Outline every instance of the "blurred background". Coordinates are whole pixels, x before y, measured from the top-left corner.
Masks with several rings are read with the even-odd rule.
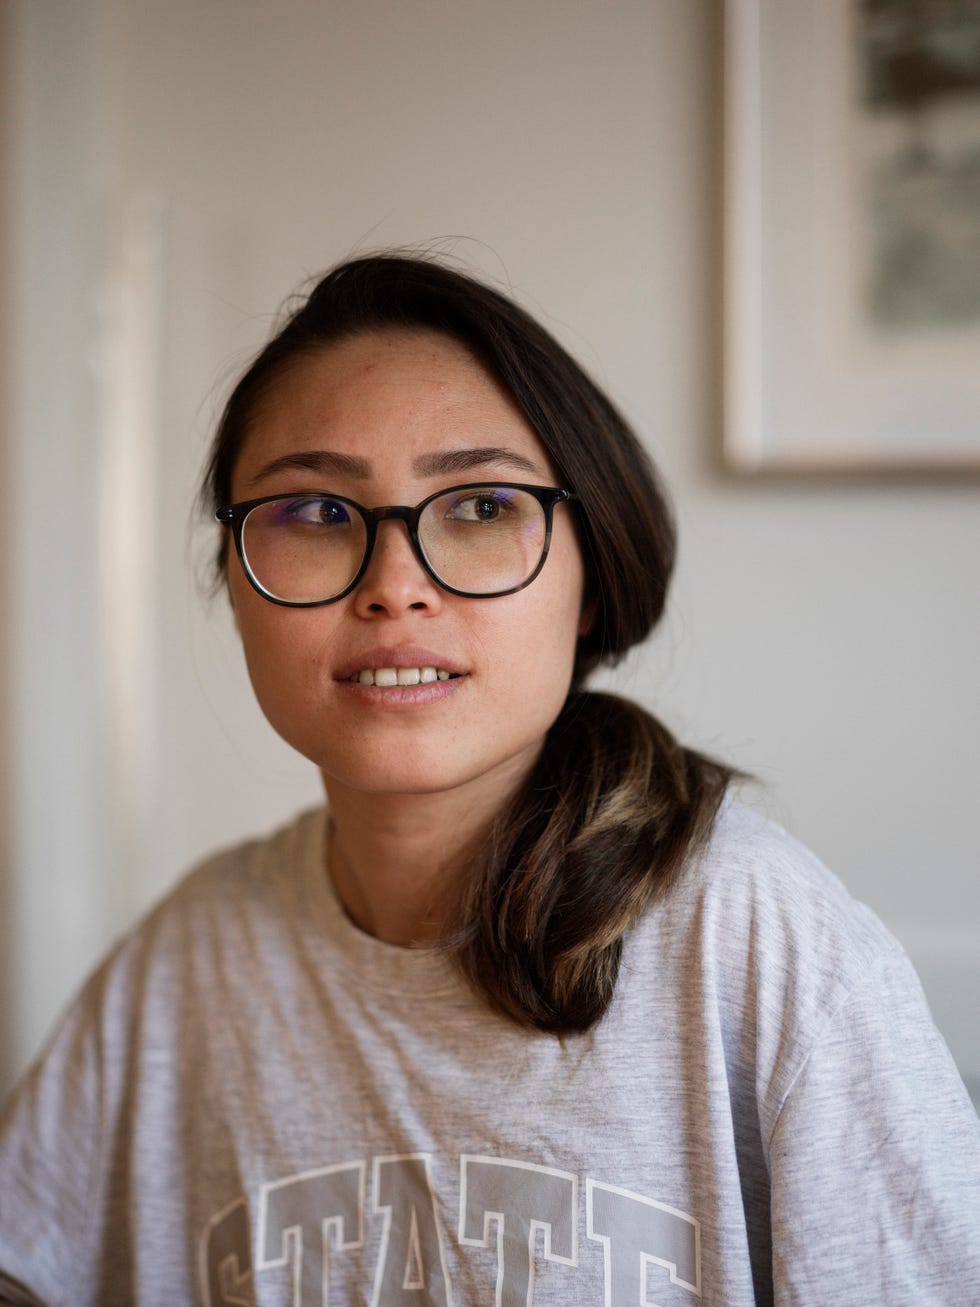
[[[0,6],[0,714],[0,1091],[23,1070],[68,997],[110,942],[197,859],[216,846],[268,828],[321,797],[317,776],[273,735],[254,706],[224,599],[206,594],[207,561],[216,538],[193,504],[210,431],[232,377],[267,335],[284,297],[339,257],[394,244],[434,247],[501,285],[544,321],[627,411],[663,470],[677,503],[682,553],[668,619],[654,641],[606,680],[658,712],[687,740],[732,760],[758,778],[747,797],[811,846],[905,943],[972,1094],[980,1097],[980,603],[980,480],[961,477],[737,477],[723,467],[723,10],[722,0],[276,0],[8,0]]]

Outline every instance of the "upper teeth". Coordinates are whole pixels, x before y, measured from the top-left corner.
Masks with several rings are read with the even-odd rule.
[[[381,687],[408,686],[450,679],[450,672],[430,666],[422,667],[406,667],[396,668],[390,667],[361,670],[351,678],[363,685],[375,685]]]

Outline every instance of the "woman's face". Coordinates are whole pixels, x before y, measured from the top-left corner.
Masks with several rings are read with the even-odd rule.
[[[429,793],[486,784],[510,788],[530,767],[566,696],[583,617],[583,564],[568,505],[556,506],[550,552],[541,574],[522,591],[494,599],[461,598],[444,591],[425,573],[413,552],[403,523],[381,522],[369,567],[354,591],[338,601],[316,608],[288,608],[268,602],[249,585],[232,550],[229,555],[228,584],[255,693],[270,723],[285,740],[321,768],[326,783],[378,795]],[[233,500],[316,489],[342,495],[369,507],[417,503],[440,488],[481,480],[559,485],[543,447],[507,394],[466,348],[440,333],[378,333],[362,334],[292,363],[263,399],[233,473]],[[362,670],[435,667],[453,678],[409,687],[366,686],[355,679]]]

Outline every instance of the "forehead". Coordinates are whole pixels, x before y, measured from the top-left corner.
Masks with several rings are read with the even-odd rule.
[[[292,359],[270,382],[253,411],[239,461],[253,462],[284,451],[285,446],[300,448],[322,444],[371,459],[373,450],[386,454],[391,443],[416,453],[446,442],[485,444],[506,441],[546,459],[542,445],[507,391],[483,363],[460,341],[433,331],[380,331],[361,334]],[[495,433],[494,442],[486,440],[489,432]]]

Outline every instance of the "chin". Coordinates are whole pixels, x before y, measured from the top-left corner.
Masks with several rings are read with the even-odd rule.
[[[453,781],[447,776],[436,775],[417,766],[407,768],[402,765],[379,769],[373,768],[365,772],[356,771],[346,768],[341,772],[324,766],[320,769],[328,788],[333,782],[350,790],[372,796],[420,795],[443,792],[454,787]]]
[[[349,754],[341,767],[332,766],[329,759],[315,759],[328,791],[333,783],[351,791],[374,796],[431,796],[469,790],[473,799],[486,788],[489,793],[509,790],[519,784],[533,764],[540,747],[540,740],[530,745],[524,745],[495,757],[468,760],[447,756],[447,750],[435,750],[435,756],[426,757],[423,752],[407,753],[404,748],[385,750],[384,756],[365,759],[362,766],[352,766]]]

